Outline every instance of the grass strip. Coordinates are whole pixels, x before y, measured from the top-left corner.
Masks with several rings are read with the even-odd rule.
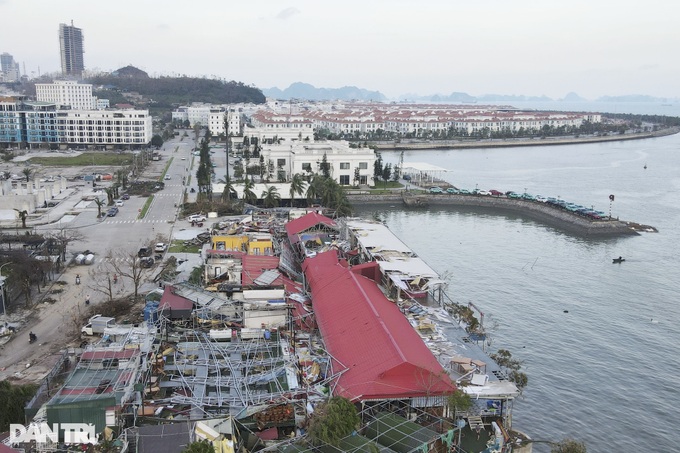
[[[149,208],[154,199],[154,195],[150,195],[147,199],[145,203],[138,216],[138,219],[143,219],[146,215]]]
[[[171,157],[165,167],[159,179],[159,181],[163,181],[166,174],[174,158],[175,157]]]

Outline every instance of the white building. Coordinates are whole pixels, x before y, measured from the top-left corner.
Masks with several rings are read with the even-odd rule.
[[[126,147],[136,145],[147,145],[152,139],[152,118],[148,110],[141,110],[126,109],[122,110],[96,110],[84,111],[66,110],[58,111],[56,127],[61,143],[92,145],[106,145],[110,148],[117,147]]]
[[[92,110],[98,108],[98,102],[96,97],[92,93],[92,84],[81,84],[74,81],[56,81],[53,83],[40,83],[36,84],[36,99],[39,101],[53,103],[59,106],[69,106],[74,110]]]
[[[294,174],[322,174],[321,164],[325,156],[328,163],[330,176],[339,184],[344,186],[357,185],[373,185],[373,170],[375,159],[375,152],[369,148],[350,148],[348,142],[342,141],[307,143],[298,141],[280,145],[276,144],[262,146],[261,153],[265,163],[265,172],[271,180],[289,179]],[[274,172],[269,172],[270,168]]]

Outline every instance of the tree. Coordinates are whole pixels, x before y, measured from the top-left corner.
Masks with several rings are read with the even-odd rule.
[[[30,178],[33,173],[33,169],[27,167],[21,170],[24,175],[27,183],[30,181]]]
[[[462,389],[458,388],[447,397],[447,401],[449,408],[454,410],[454,413],[462,412],[466,412],[470,409],[472,405],[472,401],[470,395],[465,392]]]
[[[15,208],[14,210],[17,211],[19,217],[22,223],[22,228],[26,228],[26,220],[28,216],[28,211],[24,210],[20,210]]]
[[[520,371],[521,367],[521,361],[512,358],[512,354],[507,350],[503,349],[499,349],[496,354],[490,354],[489,357],[497,363],[501,367],[509,371],[509,380],[515,384],[521,392],[525,388],[528,383],[528,378],[526,374]]]
[[[97,268],[99,269],[90,268],[88,272],[89,276],[89,281],[88,288],[94,291],[102,294],[107,297],[110,303],[114,297],[114,286],[112,274],[116,274],[112,270],[109,263],[107,263],[105,268]]]
[[[150,144],[154,147],[159,148],[164,145],[162,144],[164,143],[163,139],[160,135],[156,134],[152,137]]]
[[[4,432],[9,431],[9,424],[23,424],[25,420],[24,408],[26,404],[33,396],[37,390],[37,385],[32,384],[20,385],[12,385],[7,379],[0,381],[0,406],[3,410],[0,410],[0,432]]]
[[[300,195],[304,192],[305,184],[304,180],[300,174],[296,173],[291,179],[290,185],[291,207],[293,207],[295,195]]]
[[[254,184],[250,178],[246,177],[244,183],[243,200],[247,203],[252,204],[256,204],[257,200],[257,196],[253,190]]]
[[[310,421],[308,434],[312,443],[316,445],[329,444],[338,446],[341,439],[349,435],[359,427],[360,419],[355,406],[346,398],[336,396],[331,398],[329,401],[322,405],[317,407]]]
[[[551,453],[586,453],[586,445],[573,439],[566,438],[551,447]]]
[[[210,442],[206,440],[193,442],[187,445],[182,451],[182,453],[215,453],[215,448]]]
[[[142,265],[141,259],[137,255],[136,251],[122,251],[115,253],[110,251],[107,255],[107,258],[114,270],[119,276],[128,278],[132,281],[134,290],[134,299],[137,300],[140,286],[146,273],[146,269]]]
[[[262,192],[261,196],[263,200],[264,206],[268,208],[278,207],[280,204],[280,196],[277,191],[276,187],[271,186],[267,186],[266,190]]]
[[[388,163],[384,165],[382,175],[382,179],[383,179],[385,183],[385,187],[387,186],[387,182],[390,178],[392,171],[391,165],[392,164]]]
[[[69,243],[80,241],[84,239],[84,235],[78,229],[73,229],[61,228],[58,232],[51,235],[50,238],[54,240],[58,244],[60,253],[61,259],[64,263],[66,260],[66,250]]]
[[[320,164],[320,170],[322,174],[325,178],[330,178],[330,163],[328,162],[326,153],[324,152],[321,163]]]
[[[104,204],[106,203],[102,200],[96,197],[94,201],[98,209],[98,217],[101,217],[102,215],[102,206],[106,205]]]
[[[376,152],[376,159],[374,162],[374,171],[373,173],[375,184],[373,185],[377,185],[377,181],[382,177],[383,171],[383,163],[381,154],[378,152]]]

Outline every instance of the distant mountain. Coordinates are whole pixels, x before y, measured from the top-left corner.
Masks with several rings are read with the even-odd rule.
[[[490,94],[487,94],[477,97],[478,102],[523,102],[527,101],[536,102],[544,102],[554,100],[544,95],[542,96],[511,95]]]
[[[645,95],[624,95],[620,96],[603,96],[596,99],[597,102],[666,102],[668,98],[661,98]]]
[[[144,71],[130,65],[119,69],[111,73],[111,75],[120,77],[141,78],[149,78],[148,74]]]
[[[288,88],[282,90],[276,87],[262,90],[265,96],[280,99],[295,99],[318,100],[345,100],[384,101],[388,99],[381,93],[377,91],[371,91],[352,86],[346,86],[339,88],[317,88],[310,84],[299,82],[291,84]]]
[[[468,94],[460,92],[454,92],[448,95],[437,94],[424,96],[413,94],[408,94],[400,96],[398,100],[402,101],[434,102],[439,103],[476,103],[478,99]]]
[[[560,99],[560,101],[569,102],[584,102],[588,100],[584,98],[573,92],[568,92],[563,99]]]

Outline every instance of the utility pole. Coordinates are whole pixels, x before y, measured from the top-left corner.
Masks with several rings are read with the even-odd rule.
[[[225,183],[226,183],[227,195],[226,193],[227,200],[230,200],[231,189],[230,185],[229,166],[229,151],[231,134],[229,130],[229,112],[228,108],[225,117],[225,123],[226,141],[225,145],[226,159],[226,165],[225,163],[226,170]]]

